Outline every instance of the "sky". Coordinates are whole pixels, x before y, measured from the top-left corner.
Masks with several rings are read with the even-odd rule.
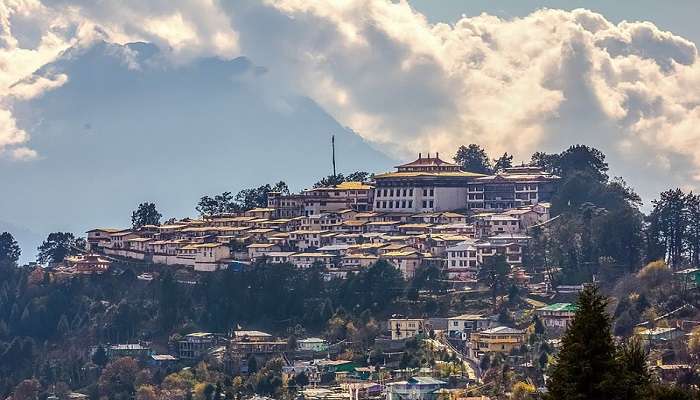
[[[700,66],[696,44],[700,41],[699,4],[691,0],[660,1],[389,0],[127,0],[116,2],[81,0],[0,0],[0,230],[9,230],[21,239],[26,261],[46,233],[59,230],[81,234],[90,227],[128,226],[130,213],[140,201],[154,201],[166,218],[193,215],[198,197],[283,180],[299,191],[329,172],[329,137],[337,135],[340,170],[381,172],[422,152],[437,152],[448,160],[460,144],[479,143],[494,157],[508,151],[520,163],[536,151],[559,152],[575,142],[595,146],[607,154],[612,176],[622,176],[647,202],[671,186],[698,191],[700,181]]]

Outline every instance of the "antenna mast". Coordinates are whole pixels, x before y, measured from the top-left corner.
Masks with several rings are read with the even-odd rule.
[[[333,174],[334,178],[336,175],[336,170],[335,151],[335,137],[336,136],[332,135],[332,158]]]

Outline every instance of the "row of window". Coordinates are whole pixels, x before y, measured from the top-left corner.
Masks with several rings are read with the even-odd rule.
[[[413,197],[414,193],[414,188],[409,188],[395,189],[391,188],[389,189],[378,189],[376,195],[377,198],[384,197],[395,197],[393,196],[402,197]],[[424,197],[434,197],[434,188],[423,188],[422,191]]]

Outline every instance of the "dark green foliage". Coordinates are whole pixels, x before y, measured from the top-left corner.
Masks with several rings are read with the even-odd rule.
[[[47,238],[38,248],[38,253],[37,260],[41,263],[57,263],[63,261],[66,256],[77,254],[84,251],[85,245],[84,240],[75,237],[72,233],[66,232],[55,232],[49,234]]]
[[[371,178],[374,175],[364,171],[357,171],[344,176],[341,172],[335,175],[330,175],[323,178],[317,182],[313,186],[314,188],[327,187],[331,187],[335,186],[344,182],[365,182]]]
[[[510,267],[507,262],[505,256],[501,254],[485,258],[477,277],[478,280],[491,289],[492,299],[494,307],[496,307],[496,297],[503,294],[509,283],[508,275],[510,271]]]
[[[160,220],[162,216],[157,210],[155,204],[150,202],[146,202],[139,204],[137,210],[133,211],[131,217],[132,223],[132,227],[136,229],[146,225],[160,225]]]
[[[509,155],[506,151],[500,158],[494,160],[494,166],[493,168],[494,172],[504,171],[507,168],[513,167],[512,166],[513,155]]]
[[[487,174],[491,173],[493,170],[490,160],[485,150],[476,144],[471,144],[467,147],[463,146],[459,147],[454,158],[454,160],[463,170],[471,172]]]
[[[578,310],[562,341],[562,348],[559,354],[548,385],[549,392],[548,399],[553,400],[594,400],[611,399],[617,388],[616,375],[619,371],[616,355],[617,350],[612,338],[610,317],[606,314],[607,300],[599,294],[597,287],[588,285],[581,293],[577,303]]]
[[[19,259],[21,252],[21,250],[17,242],[11,234],[7,232],[2,232],[4,233],[0,233],[0,263],[5,263],[16,264]]]
[[[100,366],[104,366],[108,363],[108,358],[104,347],[100,345],[101,346],[98,346],[93,354],[92,358],[92,362],[97,365]]]
[[[226,213],[231,213],[240,211],[240,206],[235,202],[231,192],[223,192],[222,194],[213,196],[213,198],[208,196],[203,196],[196,207],[197,212],[199,212],[201,216],[208,216]]]

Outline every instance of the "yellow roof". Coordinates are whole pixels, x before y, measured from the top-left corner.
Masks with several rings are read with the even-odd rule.
[[[428,177],[453,177],[472,178],[476,178],[485,176],[486,175],[471,172],[461,171],[443,171],[441,172],[393,172],[381,174],[374,177],[375,179],[394,178],[405,178]]]
[[[420,254],[416,251],[394,251],[392,252],[388,252],[384,254],[383,253],[383,257],[390,258],[399,258],[408,257]]]
[[[332,254],[317,252],[308,252],[306,253],[297,253],[290,256],[290,257],[294,258],[301,257],[306,257],[310,258],[315,257],[334,257],[334,255]]]
[[[373,188],[373,186],[362,183],[364,182],[352,181],[347,181],[341,183],[337,185],[336,186],[337,189],[354,190],[367,190]]]

